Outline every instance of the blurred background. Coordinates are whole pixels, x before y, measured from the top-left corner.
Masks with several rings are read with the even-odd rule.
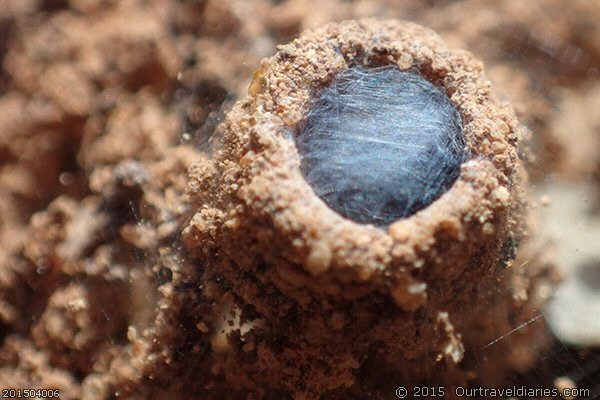
[[[262,58],[272,55],[277,45],[293,40],[300,32],[333,21],[366,17],[396,18],[414,21],[434,29],[452,46],[467,49],[482,59],[497,96],[513,106],[527,133],[522,152],[531,179],[531,209],[537,217],[532,234],[544,242],[545,256],[560,269],[564,281],[534,323],[547,323],[556,343],[532,370],[515,374],[514,382],[552,387],[565,384],[591,389],[589,398],[600,398],[600,29],[600,2],[584,0],[477,1],[311,0],[0,0],[0,387],[60,387],[62,398],[107,398],[134,384],[149,385],[157,376],[187,379],[163,367],[193,352],[199,360],[206,351],[206,340],[199,337],[203,330],[202,311],[201,293],[193,286],[195,271],[180,259],[179,233],[192,212],[185,194],[188,165],[209,152],[211,133],[231,104],[243,96]],[[210,368],[198,360],[194,367],[200,371]],[[175,399],[175,388],[163,391]]]

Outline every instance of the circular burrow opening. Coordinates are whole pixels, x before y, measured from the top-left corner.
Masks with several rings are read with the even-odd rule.
[[[354,66],[339,73],[330,85],[319,92],[312,103],[308,114],[295,138],[301,161],[302,174],[318,196],[331,208],[344,217],[359,223],[385,226],[399,219],[408,217],[429,205],[443,194],[458,178],[461,166],[468,153],[460,115],[444,91],[434,85],[415,71],[402,71],[394,66],[369,68]]]

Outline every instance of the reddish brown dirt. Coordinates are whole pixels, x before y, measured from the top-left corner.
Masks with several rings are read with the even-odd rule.
[[[518,118],[530,131],[529,145],[521,148],[534,182],[551,173],[577,180],[598,172],[597,113],[600,59],[600,7],[589,1],[503,1],[482,3],[474,0],[425,2],[308,0],[267,1],[67,0],[0,0],[0,299],[0,388],[61,388],[61,398],[162,397],[189,398],[192,386],[199,398],[219,398],[232,387],[225,379],[238,379],[239,387],[253,387],[243,375],[233,377],[223,361],[229,345],[220,331],[232,331],[233,342],[240,343],[239,332],[228,326],[236,299],[219,282],[203,282],[203,265],[191,261],[180,237],[199,205],[186,194],[189,166],[210,157],[214,127],[234,101],[243,97],[262,58],[273,55],[277,44],[288,42],[302,31],[332,21],[373,16],[411,20],[433,28],[454,47],[469,49],[483,61],[499,98],[513,104]],[[289,393],[280,387],[264,394],[259,386],[251,395],[284,399]],[[250,343],[240,347],[249,364],[256,353]],[[362,396],[361,388],[353,388],[345,397]],[[245,316],[257,315],[256,308],[241,309]],[[514,360],[514,366],[527,365],[533,360]],[[231,396],[246,398],[248,392],[242,390]]]

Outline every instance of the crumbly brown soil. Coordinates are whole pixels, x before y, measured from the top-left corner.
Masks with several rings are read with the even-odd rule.
[[[235,281],[202,264],[194,250],[190,255],[181,241],[182,233],[200,207],[201,196],[187,197],[188,168],[195,163],[194,176],[213,165],[197,161],[211,158],[212,134],[225,109],[244,96],[261,59],[274,53],[276,44],[287,42],[304,30],[332,21],[370,16],[412,20],[436,29],[451,46],[470,50],[483,60],[499,99],[512,102],[520,122],[529,127],[531,145],[522,147],[534,180],[550,172],[581,179],[598,169],[595,111],[598,97],[599,7],[590,1],[512,1],[485,3],[470,0],[428,3],[416,2],[266,1],[0,0],[0,283],[0,387],[31,388],[60,388],[62,398],[158,397],[189,398],[193,388],[198,398],[223,398],[224,393],[245,398],[249,387],[253,395],[284,399],[291,392],[316,393],[298,378],[298,366],[262,376],[264,363],[277,363],[288,345],[265,330],[250,341],[241,334],[252,328],[244,320],[257,320],[265,311],[242,299],[231,283],[247,281],[244,293],[263,284],[250,273]],[[376,387],[381,378],[396,385],[393,368],[376,377],[371,372],[386,364],[379,356],[358,363],[352,354],[308,346],[315,359],[335,354],[339,372],[310,382],[329,389],[352,382],[358,367],[359,383],[330,396],[365,397],[365,388]],[[502,354],[508,345],[489,347],[491,360],[500,355],[510,369],[529,366],[535,354],[527,340],[514,340],[516,344],[508,358]],[[545,261],[530,262],[540,247],[530,240],[513,265],[528,264],[530,275],[544,270]],[[516,320],[505,320],[474,337],[486,338],[508,331],[530,316],[525,308]],[[453,327],[468,341],[469,332],[455,323],[451,314],[449,326],[441,316],[440,330],[451,336]],[[332,331],[346,324],[346,315],[332,313],[326,323]],[[520,290],[506,307],[527,303],[534,292]],[[283,376],[289,379],[269,390],[258,383]],[[530,288],[529,276],[516,275],[514,288]],[[260,71],[249,89],[253,96],[261,89]],[[192,180],[197,194],[208,188],[202,180]],[[302,315],[279,321],[293,328]],[[244,368],[232,368],[232,350]],[[257,262],[251,255],[265,252],[247,251],[247,265]],[[389,321],[377,321],[384,336]],[[377,289],[382,300],[389,289]],[[312,261],[323,266],[317,252]],[[343,346],[348,336],[338,333]],[[503,303],[492,303],[504,313]]]
[[[438,384],[451,388],[475,380],[488,385],[501,383],[508,368],[527,369],[541,347],[540,330],[532,327],[484,352],[480,349],[510,329],[509,320],[526,322],[540,306],[539,288],[546,283],[536,259],[528,269],[513,266],[515,249],[520,247],[527,229],[522,200],[525,175],[516,151],[521,132],[511,109],[496,103],[480,62],[467,53],[449,48],[433,32],[413,24],[376,20],[361,20],[333,24],[305,33],[260,64],[246,99],[237,103],[219,128],[213,163],[203,160],[192,167],[189,191],[198,211],[183,235],[192,262],[204,266],[204,279],[234,297],[235,308],[252,310],[251,316],[241,312],[242,321],[253,326],[231,343],[221,367],[241,388],[285,388],[298,398],[319,398],[328,392],[341,394],[350,387],[365,394],[385,390],[392,391],[376,376],[356,371],[370,362],[400,380],[425,386],[433,373]],[[369,67],[393,65],[405,70],[414,69],[446,92],[461,115],[471,158],[462,165],[460,178],[441,198],[413,216],[381,229],[348,221],[325,205],[302,178],[298,153],[290,136],[303,134],[300,127],[315,92],[329,84],[340,71],[358,65]]]

